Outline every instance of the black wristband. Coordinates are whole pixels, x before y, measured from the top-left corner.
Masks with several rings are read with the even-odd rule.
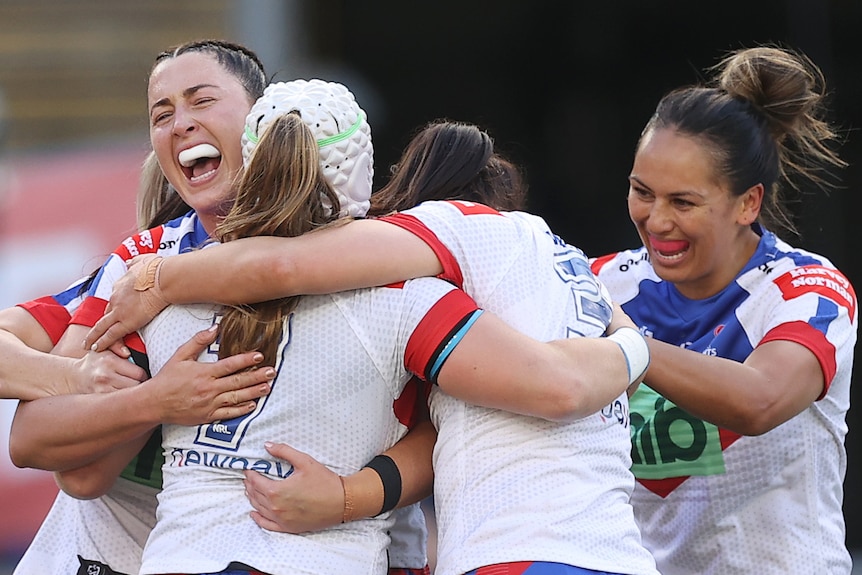
[[[395,508],[401,497],[402,485],[402,481],[399,469],[393,460],[389,457],[385,455],[378,455],[369,462],[365,467],[373,469],[378,475],[382,481],[384,492],[384,499],[382,507],[378,515],[391,510]]]

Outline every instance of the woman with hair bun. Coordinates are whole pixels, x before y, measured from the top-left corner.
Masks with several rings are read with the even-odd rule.
[[[824,118],[824,84],[822,72],[802,54],[772,46],[738,50],[721,61],[711,83],[673,90],[661,100],[639,139],[629,180],[628,209],[644,246],[593,260],[593,270],[648,339],[652,360],[643,384],[631,398],[633,469],[638,481],[631,500],[645,541],[663,575],[758,573],[851,573],[842,507],[846,455],[844,443],[857,320],[856,295],[846,277],[826,258],[789,245],[775,234],[795,231],[787,207],[788,193],[829,187],[832,169],[845,166],[832,147],[837,134]]]

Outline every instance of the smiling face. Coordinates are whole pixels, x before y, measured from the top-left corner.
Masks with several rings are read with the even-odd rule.
[[[683,135],[672,129],[663,128],[648,132],[641,140],[630,176],[628,200],[629,214],[649,254],[655,271],[663,280],[673,282],[682,294],[692,299],[702,299],[717,293],[732,281],[755,251],[760,237],[749,227],[757,219],[763,194],[762,185],[754,186],[740,196],[734,196],[718,176],[711,151],[700,140]]]
[[[211,55],[200,52],[190,52],[161,62],[155,67],[150,77],[148,92],[148,105],[150,113],[150,136],[152,145],[164,174],[186,203],[197,212],[206,230],[212,233],[219,219],[225,212],[233,195],[234,178],[242,166],[241,143],[240,139],[247,115],[253,103],[238,79],[218,63]]]

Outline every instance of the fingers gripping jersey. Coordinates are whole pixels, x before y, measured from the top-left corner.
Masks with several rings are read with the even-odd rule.
[[[796,417],[762,436],[743,437],[693,417],[642,384],[631,400],[633,470],[638,479],[632,501],[647,547],[653,551],[662,574],[694,573],[717,574],[744,572],[756,564],[759,573],[850,573],[850,558],[844,546],[844,523],[841,506],[846,457],[844,447],[850,380],[857,325],[856,295],[850,283],[828,260],[788,245],[764,231],[757,250],[733,283],[716,295],[703,301],[689,300],[655,274],[644,248],[613,254],[592,263],[601,280],[645,335],[701,353],[742,362],[761,343],[784,339],[804,345],[816,356],[824,375],[825,387],[820,398]]]
[[[438,532],[437,575],[457,575],[487,565],[528,560],[558,562],[601,571],[638,574],[655,574],[654,562],[641,544],[628,499],[634,483],[630,470],[630,447],[627,398],[623,395],[600,413],[574,422],[562,424],[466,404],[434,388],[431,398],[431,417],[439,432],[434,455],[435,477],[435,504]],[[435,251],[444,268],[442,277],[460,286],[486,310],[491,311],[522,332],[542,341],[568,337],[603,335],[612,314],[608,296],[592,274],[584,254],[556,237],[541,219],[524,213],[500,213],[481,205],[465,202],[429,202],[385,219],[418,235]]]
[[[421,372],[456,334],[465,317],[477,312],[474,302],[450,284],[430,277],[406,282],[402,286],[302,298],[295,312],[285,321],[273,391],[258,401],[255,411],[244,417],[196,427],[163,425],[165,458],[163,491],[159,495],[158,520],[145,549],[141,574],[218,572],[234,561],[268,573],[383,573],[386,569],[387,530],[393,522],[389,513],[312,533],[296,535],[263,530],[248,516],[252,508],[244,494],[243,469],[257,470],[275,480],[287,479],[293,470],[287,462],[271,458],[265,448],[265,441],[283,442],[303,451],[341,475],[351,474],[399,440],[405,431],[391,408],[413,372]],[[215,321],[215,308],[204,306],[170,306],[142,331],[154,372],[160,369],[180,344]],[[214,361],[218,353],[214,349],[202,355],[202,361]]]

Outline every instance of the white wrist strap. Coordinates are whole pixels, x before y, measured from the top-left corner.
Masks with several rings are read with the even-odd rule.
[[[650,352],[646,341],[639,331],[630,327],[621,327],[607,337],[618,345],[626,358],[630,385],[641,381],[650,363]]]

